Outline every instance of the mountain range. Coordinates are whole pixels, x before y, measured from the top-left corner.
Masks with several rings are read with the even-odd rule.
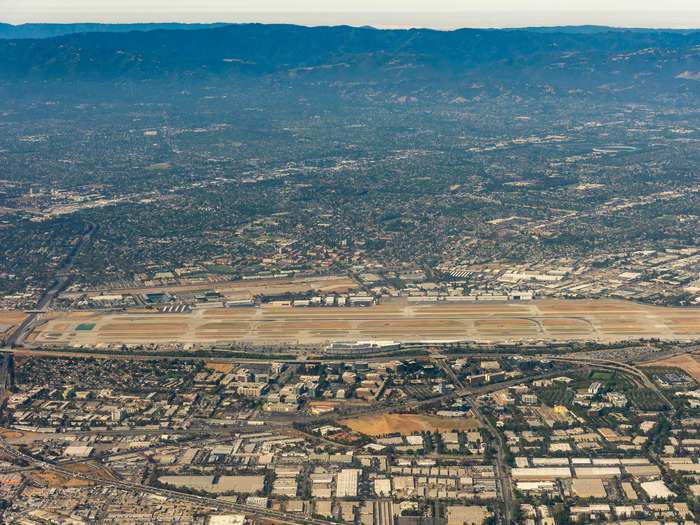
[[[582,89],[616,91],[637,90],[652,93],[677,90],[697,92],[700,76],[700,31],[628,30],[590,26],[575,28],[541,28],[498,30],[468,29],[441,31],[427,29],[383,30],[366,27],[309,27],[289,25],[248,24],[195,26],[160,24],[102,26],[90,24],[76,24],[62,30],[71,33],[48,38],[0,39],[0,73],[4,82],[35,80],[66,81],[126,81],[195,79],[280,78],[296,82],[373,82],[437,87],[485,82],[509,86],[538,85],[560,92]],[[23,29],[25,35],[47,35],[62,31],[53,24]],[[7,27],[2,27],[0,34],[9,34]]]
[[[171,30],[176,29],[184,30],[210,28],[223,26],[228,24],[202,24],[194,23],[190,24],[178,23],[145,23],[123,24],[88,23],[28,23],[16,25],[0,23],[0,39],[37,39],[54,37],[78,33],[149,31],[159,29]]]

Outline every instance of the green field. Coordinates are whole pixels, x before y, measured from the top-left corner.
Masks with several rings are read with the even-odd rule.
[[[659,398],[659,397],[654,391],[647,389],[642,390],[638,389],[628,393],[628,396],[632,404],[640,410],[647,411],[652,411],[667,410],[668,408],[665,402]]]
[[[93,329],[95,327],[96,323],[81,323],[83,324],[79,324],[76,328],[76,330],[81,331],[89,331]]]

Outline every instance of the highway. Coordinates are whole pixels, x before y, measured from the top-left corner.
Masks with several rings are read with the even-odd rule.
[[[10,380],[13,373],[11,368],[13,365],[13,355],[10,353],[1,353],[2,359],[2,364],[0,367],[0,396],[5,393],[8,387],[8,374],[10,374]]]
[[[673,405],[645,373],[633,364],[636,360],[642,362],[654,356],[689,352],[699,347],[687,347],[662,353],[657,352],[641,353],[627,362],[605,357],[606,351],[587,353],[553,354],[540,354],[531,358],[540,360],[556,362],[566,366],[535,375],[519,377],[507,381],[475,387],[463,384],[447,362],[452,357],[492,358],[508,356],[512,353],[476,353],[445,356],[435,352],[429,356],[456,387],[453,391],[428,399],[415,399],[394,403],[382,402],[346,409],[338,413],[314,416],[306,415],[264,414],[259,417],[266,422],[262,427],[253,427],[241,420],[223,426],[203,421],[195,421],[189,429],[123,429],[70,432],[77,435],[103,434],[112,435],[157,434],[169,433],[186,434],[209,434],[213,436],[235,432],[279,431],[290,428],[293,422],[309,424],[326,420],[330,417],[339,418],[379,415],[394,412],[413,412],[460,397],[466,397],[472,406],[475,417],[492,436],[497,448],[497,457],[495,463],[499,487],[504,503],[504,522],[511,525],[513,516],[513,502],[512,487],[508,466],[505,461],[505,446],[500,433],[482,412],[481,395],[540,379],[561,375],[576,365],[578,369],[597,368],[615,370],[632,376],[647,388],[653,391],[674,411]],[[287,513],[240,504],[117,480],[107,480],[81,473],[71,472],[62,462],[48,462],[29,457],[12,448],[8,443],[0,439],[0,450],[18,459],[29,461],[31,465],[65,475],[120,489],[143,493],[152,493],[226,511],[240,512],[281,523],[295,523],[326,524],[330,522],[302,517]],[[210,362],[270,362],[266,359],[212,358],[208,357],[111,355],[67,352],[72,357],[89,357],[127,359],[198,359]],[[56,356],[59,352],[24,349],[11,349],[15,355]],[[362,361],[375,360],[400,359],[404,356],[376,356]],[[349,362],[351,358],[317,361],[323,363]]]
[[[251,516],[273,520],[277,523],[294,524],[328,525],[336,522],[297,516],[293,514],[269,509],[264,509],[254,506],[235,503],[214,498],[192,495],[145,485],[116,480],[104,479],[86,474],[72,471],[54,463],[40,460],[24,454],[16,450],[5,441],[0,438],[0,451],[18,460],[24,460],[38,468],[46,470],[65,476],[91,482],[98,485],[144,494],[153,494],[213,508],[219,511],[233,511]]]
[[[81,479],[105,486],[142,493],[151,493],[214,508],[220,511],[234,511],[272,520],[276,523],[323,525],[332,522],[297,516],[292,514],[219,500],[218,499],[186,494],[180,492],[116,480],[104,479],[82,473],[74,472],[67,468],[65,463],[40,460],[24,454],[15,449],[4,440],[0,439],[0,450],[11,457],[29,462],[32,468],[39,468],[51,471],[61,475]],[[506,382],[469,389],[458,383],[461,387],[454,391],[439,397],[405,403],[381,404],[374,409],[360,408],[357,415],[364,416],[399,411],[410,411],[432,404],[462,396],[468,396],[474,408],[475,416],[494,436],[498,444],[497,474],[505,504],[505,517],[509,521],[512,515],[512,498],[510,481],[505,463],[503,444],[499,434],[481,414],[476,396],[539,378],[562,374],[560,370],[532,376],[517,378]],[[216,435],[220,433],[227,434],[245,429],[249,432],[269,431],[271,427],[253,428],[244,424],[223,427],[209,426],[198,429],[191,429],[180,431],[169,429],[152,429],[144,430],[134,429],[85,431],[71,432],[72,435],[87,435],[94,434],[123,435],[177,433],[186,434],[209,433]],[[328,416],[303,416],[293,418],[294,421],[311,422],[325,420]],[[279,421],[278,431],[285,427],[285,422]],[[30,470],[30,467],[20,467],[12,471]],[[348,417],[354,414],[348,413]]]
[[[504,523],[510,525],[513,514],[512,491],[510,477],[508,473],[508,466],[505,461],[505,446],[501,435],[481,411],[481,405],[478,399],[471,394],[466,397],[472,406],[472,412],[481,425],[490,433],[497,445],[497,454],[496,469],[504,504]],[[462,392],[470,392],[463,384],[450,366],[446,363],[444,358],[437,358],[435,361],[437,365],[453,382]],[[558,370],[555,375],[559,375],[562,371]],[[476,392],[478,389],[472,389],[471,392]],[[527,378],[533,380],[536,378]]]
[[[497,450],[496,473],[500,485],[500,489],[504,503],[504,524],[509,525],[512,523],[513,510],[512,485],[505,460],[505,447],[501,434],[481,412],[481,405],[477,398],[469,397],[473,407],[472,411],[477,419],[489,432],[497,444]]]
[[[276,431],[279,427],[287,427],[288,423],[284,421],[265,421],[263,425],[257,426],[248,424],[246,420],[224,425],[205,423],[185,429],[173,428],[143,428],[135,427],[127,429],[103,429],[81,430],[70,430],[66,432],[56,433],[45,433],[45,437],[86,436],[98,435],[101,436],[116,436],[153,435],[157,436],[165,434],[172,435],[188,435],[192,436],[196,435],[209,434],[213,435],[237,433],[240,434],[266,432],[271,431],[270,426],[274,426]],[[18,430],[13,428],[7,428],[7,430]]]
[[[66,457],[55,461],[56,466],[63,466],[100,461],[109,460],[113,460],[118,457],[129,456],[142,452],[155,450],[148,446],[146,447],[129,449],[125,451],[118,450],[117,452],[107,451],[100,452],[86,458]],[[204,446],[207,444],[227,443],[232,441],[232,435],[227,433],[225,438],[218,439],[204,438],[187,442],[187,447],[200,446]],[[13,467],[0,470],[0,474],[31,471],[36,470],[36,467],[32,465],[23,467]],[[170,448],[177,445],[167,444],[162,444],[160,448]]]
[[[96,225],[92,223],[88,223],[87,229],[73,248],[56,272],[57,278],[53,285],[46,291],[39,301],[36,308],[8,337],[6,341],[6,345],[11,348],[21,343],[28,332],[32,324],[36,319],[37,313],[47,308],[56,296],[62,292],[70,283],[72,276],[70,272],[73,266],[74,258],[90,240],[93,234],[97,229]]]
[[[265,358],[257,358],[213,356],[206,356],[191,354],[147,353],[141,351],[137,353],[123,353],[123,351],[104,351],[100,352],[65,350],[46,350],[38,348],[23,347],[19,348],[4,347],[0,348],[0,352],[12,352],[17,355],[29,356],[61,357],[107,359],[138,360],[173,360],[202,361],[223,364],[239,363],[260,364],[268,364],[274,361],[278,361],[293,364],[338,364],[357,361],[368,362],[382,362],[415,358],[428,358],[432,356],[417,353],[423,349],[410,348],[398,355],[384,356],[363,356],[355,357],[351,356],[325,359],[291,359],[273,354]],[[450,358],[464,357],[483,358],[505,357],[511,355],[518,355],[514,352],[467,352],[460,354],[450,354]],[[434,356],[447,358],[438,354]]]
[[[620,371],[632,375],[641,381],[644,386],[656,393],[659,397],[668,407],[673,412],[675,412],[675,407],[670,401],[650,379],[646,374],[633,365],[628,363],[622,363],[618,361],[594,358],[589,358],[584,356],[578,357],[571,357],[564,356],[560,357],[551,357],[550,359],[555,361],[566,362],[577,364],[582,364],[599,368]]]

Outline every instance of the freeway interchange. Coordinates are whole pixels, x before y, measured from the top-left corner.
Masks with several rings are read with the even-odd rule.
[[[468,400],[474,416],[493,439],[497,453],[494,459],[499,492],[503,502],[503,523],[512,523],[514,512],[513,505],[512,486],[503,438],[490,419],[484,415],[481,396],[521,384],[560,375],[572,367],[580,369],[593,368],[607,370],[616,370],[635,378],[647,388],[653,391],[673,410],[673,405],[648,377],[631,362],[622,362],[599,355],[582,353],[558,354],[541,354],[530,358],[543,361],[558,362],[561,366],[554,370],[491,384],[477,386],[465,385],[446,362],[446,357],[437,351],[433,351],[430,358],[457,387],[452,391],[425,399],[411,399],[398,402],[377,401],[368,408],[349,409],[333,417],[373,416],[401,412],[415,412],[459,398]],[[295,514],[198,495],[194,495],[141,483],[103,478],[71,470],[68,465],[79,461],[49,461],[32,457],[19,451],[4,440],[0,444],[0,450],[18,461],[30,463],[31,467],[22,467],[12,470],[17,472],[35,468],[109,487],[136,492],[154,494],[213,508],[219,511],[235,511],[281,523],[328,523],[327,521],[315,520],[307,516],[301,517]],[[191,435],[229,437],[235,434],[255,431],[247,421],[235,421],[224,424],[215,424],[194,418],[189,428],[182,432]],[[274,428],[281,432],[290,430],[293,424],[309,425],[329,420],[327,415],[285,414],[261,415],[260,420],[266,430]],[[79,431],[71,432],[76,435],[100,434],[105,436],[154,435],[163,434],[163,429],[135,429]],[[458,357],[493,358],[496,354],[474,353]],[[35,352],[14,349],[17,355]],[[72,357],[88,357],[89,355],[77,353]],[[54,352],[36,352],[40,356]],[[115,356],[126,360],[127,356]],[[312,439],[321,439],[306,435]]]
[[[277,523],[300,524],[308,523],[314,525],[326,525],[333,522],[318,520],[311,518],[300,518],[291,514],[249,505],[239,504],[223,500],[195,495],[139,484],[115,480],[105,479],[74,471],[51,462],[37,459],[16,450],[0,438],[0,451],[20,461],[28,462],[35,467],[53,472],[57,474],[86,481],[103,486],[141,493],[148,493],[189,502],[221,511],[222,510],[234,511],[273,520]]]

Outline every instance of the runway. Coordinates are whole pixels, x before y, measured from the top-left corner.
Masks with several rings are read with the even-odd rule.
[[[45,314],[25,341],[28,346],[102,347],[115,344],[185,343],[200,344],[239,342],[255,345],[276,344],[322,344],[332,342],[379,340],[402,342],[468,341],[502,343],[525,341],[615,341],[653,338],[684,341],[700,339],[700,309],[655,307],[617,300],[543,300],[528,302],[478,303],[437,303],[433,304],[396,302],[366,307],[253,307],[205,309],[176,314],[134,312],[112,313],[77,312]]]

